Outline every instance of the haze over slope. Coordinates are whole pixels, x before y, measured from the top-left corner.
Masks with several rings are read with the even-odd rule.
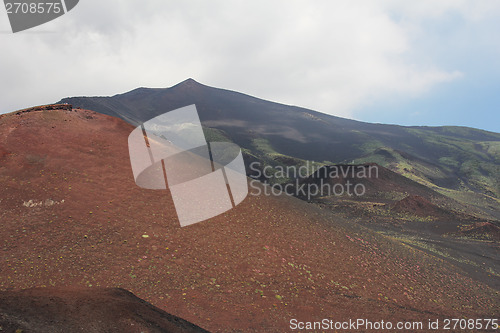
[[[499,313],[500,298],[494,290],[463,275],[461,271],[441,260],[355,225],[351,225],[332,213],[291,197],[279,196],[250,195],[236,208],[212,219],[184,228],[179,227],[172,201],[167,192],[141,189],[134,184],[128,155],[127,138],[133,127],[116,118],[85,110],[41,110],[0,116],[0,218],[2,222],[0,237],[0,290],[42,286],[122,287],[164,310],[211,331],[283,331],[288,329],[290,319],[315,320],[333,315],[342,320],[361,317],[373,320],[420,320],[426,322],[430,318],[485,318]]]
[[[407,127],[359,122],[324,114],[303,108],[275,103],[231,91],[209,87],[189,79],[170,88],[158,89],[139,88],[126,93],[109,97],[74,97],[61,100],[73,105],[122,118],[132,124],[137,124],[174,109],[190,104],[196,104],[203,125],[218,130],[257,157],[268,156],[277,157],[283,155],[301,159],[332,163],[349,162],[361,163],[375,162],[463,202],[473,203],[500,217],[500,134],[464,127]]]

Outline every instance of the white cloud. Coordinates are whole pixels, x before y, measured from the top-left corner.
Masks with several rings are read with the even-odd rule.
[[[68,14],[29,33],[0,34],[0,44],[4,45],[0,63],[2,100],[0,112],[58,100],[64,96],[85,95],[106,95],[124,92],[139,86],[166,87],[190,77],[207,84],[236,90],[279,102],[298,105],[337,115],[352,116],[354,109],[393,95],[412,97],[420,96],[435,86],[466,76],[461,68],[441,68],[430,59],[421,56],[425,51],[419,42],[430,33],[425,26],[426,20],[437,20],[451,11],[472,22],[482,21],[498,11],[498,2],[448,1],[420,1],[416,2],[386,1],[239,1],[150,1],[84,0]],[[55,33],[34,33],[48,30]]]

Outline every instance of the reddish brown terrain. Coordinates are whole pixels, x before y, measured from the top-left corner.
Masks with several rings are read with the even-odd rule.
[[[500,241],[500,228],[494,224],[489,222],[477,222],[470,225],[466,225],[461,227],[457,234],[457,235],[479,239],[492,240],[496,241]]]
[[[428,217],[445,219],[449,219],[452,215],[451,213],[435,205],[425,198],[417,195],[411,195],[407,197],[396,202],[391,208],[394,212],[401,213],[411,214],[415,216],[422,217]]]
[[[163,310],[213,332],[290,332],[289,320],[317,321],[327,318],[339,321],[361,318],[377,321],[423,321],[439,318],[488,318],[500,314],[500,297],[497,291],[471,278],[446,261],[351,223],[334,212],[288,196],[249,195],[239,206],[215,218],[180,229],[172,201],[167,192],[141,189],[134,183],[128,155],[127,138],[133,127],[116,118],[85,110],[60,110],[34,110],[0,116],[0,264],[0,290],[8,291],[36,287],[85,288],[98,298],[102,290],[96,287],[123,288]],[[70,316],[76,322],[81,314],[74,312]]]

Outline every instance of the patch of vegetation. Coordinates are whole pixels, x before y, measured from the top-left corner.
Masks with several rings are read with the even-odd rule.
[[[203,131],[206,139],[209,142],[232,142],[232,141],[227,134],[223,131],[218,129],[207,127],[203,127]]]
[[[445,156],[447,157],[443,157],[439,158],[440,165],[441,164],[454,168],[458,168],[460,164],[459,163],[459,162],[457,161],[452,157]]]
[[[406,151],[412,153],[407,156],[403,153],[390,147],[379,147],[380,142],[376,141],[360,146],[366,151],[373,150],[364,156],[352,161],[354,163],[374,162],[454,199],[466,204],[472,203],[479,207],[498,210],[499,205],[496,199],[500,199],[500,141],[479,141],[474,139],[491,136],[493,140],[496,136],[500,139],[500,135],[473,129],[457,127],[447,127],[443,128],[410,128],[404,129],[410,134],[418,138],[421,150],[425,151],[425,156],[419,156],[415,147],[411,147]]]
[[[358,135],[364,138],[366,142],[362,144],[357,144],[353,145],[353,147],[359,149],[363,154],[364,155],[371,154],[378,149],[384,148],[385,145],[380,141],[375,139],[364,133],[360,131],[351,131],[354,132]]]

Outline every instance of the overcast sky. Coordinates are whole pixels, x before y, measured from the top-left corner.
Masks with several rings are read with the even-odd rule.
[[[67,14],[51,22],[24,32],[12,34],[5,9],[0,8],[0,114],[21,108],[54,102],[64,97],[77,96],[111,95],[128,91],[138,87],[169,87],[190,77],[204,84],[238,91],[273,101],[305,107],[326,113],[364,121],[410,125],[462,125],[500,132],[500,1],[495,0],[343,1],[201,0],[197,1],[141,0],[80,0],[79,4]]]

